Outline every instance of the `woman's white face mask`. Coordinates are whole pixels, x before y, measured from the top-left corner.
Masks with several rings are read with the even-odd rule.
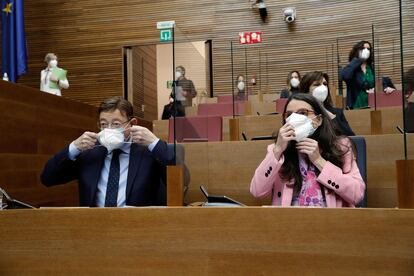
[[[245,87],[244,81],[239,81],[237,85],[239,91],[243,91]]]
[[[363,48],[365,49],[359,51],[359,58],[365,60],[369,59],[370,55],[370,50],[366,49],[368,48]]]
[[[299,79],[295,78],[292,78],[290,81],[290,83],[293,88],[297,88],[298,87],[300,83]]]
[[[98,134],[98,140],[103,146],[107,148],[108,152],[110,152],[121,147],[123,144],[125,140],[124,133],[124,128],[113,129],[109,128],[105,128],[100,132]]]
[[[52,59],[51,61],[50,59],[49,66],[53,68],[57,67],[58,61],[56,59]]]
[[[326,99],[328,95],[328,87],[325,85],[322,84],[318,86],[312,91],[312,95],[320,102],[323,103]]]
[[[296,113],[292,113],[286,120],[286,122],[290,124],[294,129],[296,138],[294,139],[298,142],[299,142],[308,137],[312,135],[316,130],[316,128],[314,128],[312,123],[312,119],[304,115]]]

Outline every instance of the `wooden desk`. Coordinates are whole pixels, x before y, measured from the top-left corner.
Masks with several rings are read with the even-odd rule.
[[[414,275],[414,210],[382,209],[345,209],[253,208],[206,208],[68,209],[12,211],[0,211],[0,275],[77,275],[81,274],[150,275],[295,275]]]

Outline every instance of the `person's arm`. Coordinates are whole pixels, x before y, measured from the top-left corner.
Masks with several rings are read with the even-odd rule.
[[[359,171],[353,152],[350,140],[347,138],[340,141],[345,144],[341,146],[346,152],[343,158],[344,164],[342,168],[340,168],[328,161],[325,162],[317,179],[317,181],[329,189],[333,191],[345,201],[353,205],[357,204],[363,199],[365,188],[365,184]]]
[[[284,156],[280,155],[279,159],[276,158],[274,151],[275,144],[273,144],[268,146],[266,156],[259,166],[256,170],[250,184],[250,192],[254,197],[259,198],[265,197],[271,194],[273,189],[274,184],[279,176],[279,171],[284,161]]]
[[[45,82],[46,74],[44,70],[42,70],[40,76],[41,74],[40,79],[40,90],[43,90],[43,86]]]
[[[289,97],[289,93],[287,89],[284,89],[281,91],[280,98],[288,98]]]
[[[347,66],[342,69],[341,74],[341,79],[347,82],[351,81],[353,78],[354,73],[357,68],[360,67],[363,62],[363,60],[358,58],[354,58]]]
[[[41,175],[41,180],[42,184],[46,186],[50,186],[67,183],[77,178],[77,162],[70,159],[69,156],[69,146],[57,154],[47,162],[45,166]]]
[[[190,80],[189,79],[190,83],[190,90],[191,98],[192,98],[196,97],[197,93],[194,85],[192,81]]]
[[[58,80],[58,82],[57,82],[59,87],[66,89],[69,88],[69,83],[67,78],[63,80]]]

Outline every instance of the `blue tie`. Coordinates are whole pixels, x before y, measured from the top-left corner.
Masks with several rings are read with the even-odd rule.
[[[120,172],[120,167],[119,156],[122,151],[119,149],[115,149],[112,153],[112,159],[111,161],[109,173],[106,193],[105,202],[105,207],[117,207],[117,200],[119,184]]]

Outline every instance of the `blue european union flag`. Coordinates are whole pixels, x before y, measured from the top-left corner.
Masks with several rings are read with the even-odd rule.
[[[27,70],[27,52],[24,25],[24,21],[23,0],[1,0],[2,26],[2,74],[7,73],[10,81],[15,82],[19,76],[25,74]]]

